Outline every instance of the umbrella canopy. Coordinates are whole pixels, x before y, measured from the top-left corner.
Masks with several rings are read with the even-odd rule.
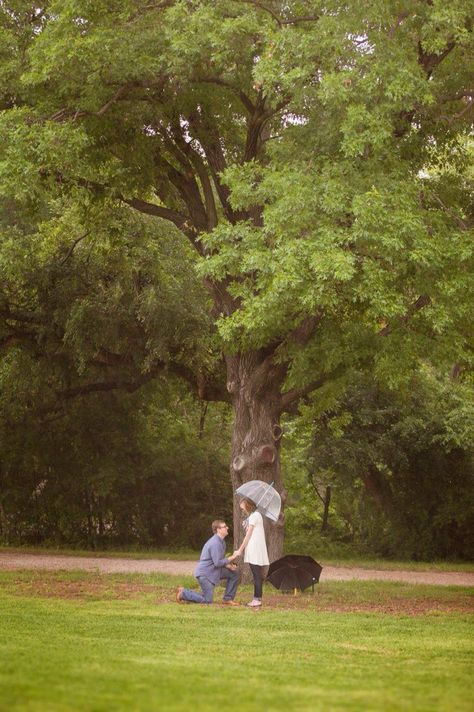
[[[281,499],[279,494],[271,484],[258,480],[252,480],[241,485],[236,491],[237,496],[248,498],[257,505],[257,509],[263,515],[275,522],[278,520],[281,508]]]
[[[287,555],[271,563],[269,568],[266,580],[270,581],[277,589],[284,591],[299,589],[302,591],[318,582],[323,567],[310,556],[298,555]]]

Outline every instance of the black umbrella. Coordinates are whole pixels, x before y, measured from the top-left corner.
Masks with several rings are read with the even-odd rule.
[[[274,562],[270,565],[266,579],[271,582],[273,586],[278,589],[284,591],[300,589],[302,591],[312,585],[314,592],[314,584],[318,582],[323,567],[310,556],[298,555],[287,555]]]

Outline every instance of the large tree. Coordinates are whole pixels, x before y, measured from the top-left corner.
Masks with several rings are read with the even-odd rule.
[[[200,272],[211,298],[211,313],[217,326],[216,338],[226,369],[226,381],[214,382],[215,369],[195,368],[194,375],[202,398],[226,398],[235,410],[230,473],[234,487],[254,477],[273,482],[283,491],[279,460],[282,413],[295,409],[301,398],[349,375],[353,366],[368,368],[394,383],[424,358],[461,373],[472,363],[468,306],[472,297],[472,187],[467,169],[474,102],[472,82],[472,10],[469,1],[406,0],[369,2],[250,0],[160,0],[153,2],[102,0],[58,0],[44,5],[17,0],[2,3],[3,103],[1,184],[5,193],[26,209],[71,195],[78,204],[122,204],[167,223],[186,237],[200,258]],[[282,526],[269,530],[271,558],[281,552]],[[95,230],[85,217],[85,229]]]
[[[474,548],[474,490],[474,404],[467,384],[452,380],[447,373],[443,379],[430,368],[415,373],[409,382],[395,391],[373,382],[369,373],[354,375],[351,385],[321,413],[321,400],[305,405],[288,435],[283,460],[290,497],[287,509],[287,533],[294,548],[316,551],[335,541],[363,547],[384,556],[412,559],[431,560],[435,558],[472,558]]]

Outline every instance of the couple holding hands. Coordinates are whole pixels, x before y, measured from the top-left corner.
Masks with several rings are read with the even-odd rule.
[[[253,608],[262,607],[263,567],[269,564],[264,528],[263,519],[254,502],[244,497],[240,503],[240,507],[247,516],[243,524],[246,531],[242,544],[231,556],[225,558],[225,539],[228,533],[228,527],[223,520],[215,520],[212,524],[213,536],[206,542],[202,550],[200,558],[194,574],[198,581],[201,588],[201,592],[179,587],[176,594],[177,603],[187,602],[211,604],[213,602],[214,588],[222,578],[226,579],[226,586],[223,598],[223,604],[234,606],[241,605],[234,600],[237,590],[239,575],[234,561],[245,551],[244,562],[249,564],[252,573],[254,584],[254,596],[252,601],[246,605]]]

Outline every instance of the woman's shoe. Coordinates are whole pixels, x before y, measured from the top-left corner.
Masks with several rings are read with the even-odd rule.
[[[246,605],[249,607],[255,608],[263,606],[262,605],[262,601],[258,599],[254,599]]]

